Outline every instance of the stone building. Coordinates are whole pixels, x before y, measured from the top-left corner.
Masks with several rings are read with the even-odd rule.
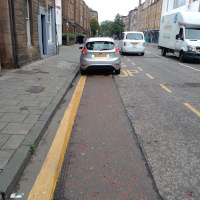
[[[125,29],[127,31],[136,31],[138,26],[137,25],[138,21],[137,23],[137,15],[138,9],[137,7],[133,10],[129,11],[129,13],[127,17],[126,18],[126,22],[127,26],[126,24]]]
[[[96,18],[98,21],[98,12],[93,10],[94,9],[90,9],[90,18]]]
[[[91,10],[83,0],[63,0],[62,12],[63,14],[63,33],[72,33],[76,35],[77,34],[87,34],[88,37],[90,37],[90,24],[91,14]]]
[[[35,1],[29,0],[8,0],[6,1],[1,1],[0,8],[0,30],[0,50],[1,68],[18,68],[32,61],[37,60],[46,56],[52,55],[56,53],[55,20],[55,0],[39,0]]]
[[[162,0],[147,0],[142,3],[141,4],[141,0],[139,1],[138,22],[138,30],[144,31],[145,30],[159,30],[160,26],[161,15],[162,7]]]

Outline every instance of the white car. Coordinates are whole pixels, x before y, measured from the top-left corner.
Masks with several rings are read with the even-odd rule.
[[[145,51],[145,45],[144,34],[142,32],[132,31],[126,31],[128,32],[124,32],[123,31],[122,38],[119,43],[119,50],[121,54],[126,53],[135,53],[139,54],[143,56]]]

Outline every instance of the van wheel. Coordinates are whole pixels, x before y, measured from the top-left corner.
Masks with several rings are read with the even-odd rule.
[[[185,58],[183,52],[184,51],[181,51],[179,57],[179,61],[181,62],[185,62]]]
[[[162,48],[161,51],[161,56],[165,56],[166,54],[166,48]]]
[[[115,74],[120,74],[120,68],[119,70],[115,70]]]

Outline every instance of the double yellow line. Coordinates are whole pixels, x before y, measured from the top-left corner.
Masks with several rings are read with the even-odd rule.
[[[55,137],[51,147],[49,151],[45,161],[39,174],[31,191],[29,195],[28,200],[49,200],[53,198],[54,191],[56,186],[57,179],[59,175],[62,165],[65,153],[71,133],[77,111],[80,101],[87,76],[81,76],[73,96],[66,110]]]

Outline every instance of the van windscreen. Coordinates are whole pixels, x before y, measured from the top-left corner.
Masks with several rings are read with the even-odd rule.
[[[185,38],[188,39],[192,39],[195,40],[193,39],[200,40],[200,28],[186,28],[185,31]]]

